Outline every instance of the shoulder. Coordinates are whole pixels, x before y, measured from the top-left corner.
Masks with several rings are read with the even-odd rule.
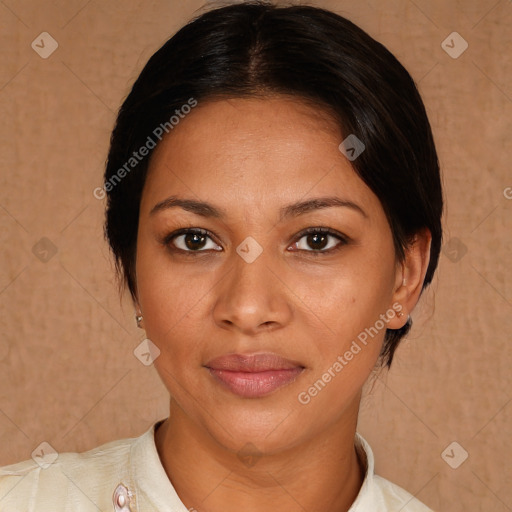
[[[376,499],[381,501],[386,508],[381,510],[391,510],[389,511],[399,510],[402,512],[433,512],[431,509],[417,499],[410,493],[401,487],[378,475],[374,475],[373,479],[375,491]]]
[[[126,473],[129,466],[130,450],[135,438],[128,438],[109,442],[85,452],[77,453],[68,452],[43,454],[40,456],[0,468],[0,511],[5,512],[22,512],[28,510],[46,511],[59,509],[59,505],[70,503],[80,504],[80,511],[111,509],[112,483],[121,481],[127,477]]]
[[[393,512],[397,511],[406,512],[434,512],[422,503],[406,490],[384,478],[374,473],[374,456],[369,444],[360,434],[356,434],[356,447],[359,457],[366,469],[364,481],[357,498],[349,512],[372,512],[376,510],[380,512]]]

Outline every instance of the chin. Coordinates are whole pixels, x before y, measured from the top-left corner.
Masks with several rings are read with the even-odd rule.
[[[216,408],[217,414],[212,421],[211,416],[203,417],[203,425],[212,437],[227,450],[236,453],[247,451],[254,449],[263,454],[275,454],[289,449],[306,438],[308,430],[306,426],[305,418],[298,415],[298,411],[293,411],[285,407],[274,409],[261,405],[260,407],[240,406],[234,409]]]

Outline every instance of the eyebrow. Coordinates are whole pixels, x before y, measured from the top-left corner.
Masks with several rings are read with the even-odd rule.
[[[171,196],[157,203],[150,211],[150,215],[154,215],[158,212],[174,207],[180,207],[185,210],[204,217],[212,217],[221,218],[225,216],[225,212],[206,202],[179,198],[175,196]]]
[[[334,196],[324,197],[310,199],[289,205],[280,209],[280,220],[290,217],[294,217],[308,213],[317,210],[332,207],[348,207],[358,212],[367,219],[368,217],[367,213],[357,204],[349,200],[342,199]]]
[[[351,201],[332,196],[327,197],[320,197],[294,203],[288,205],[280,208],[280,221],[290,217],[296,217],[314,211],[331,207],[346,207],[358,212],[367,219],[368,216],[361,206]],[[204,217],[225,218],[226,214],[225,210],[218,208],[207,202],[181,198],[174,196],[170,196],[156,204],[150,211],[150,215],[154,215],[158,212],[175,207],[180,207],[185,210]]]

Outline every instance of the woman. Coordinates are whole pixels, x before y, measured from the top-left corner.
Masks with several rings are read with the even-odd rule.
[[[390,366],[398,343],[411,327],[410,313],[436,270],[441,242],[442,194],[437,156],[425,109],[411,76],[384,47],[349,21],[333,13],[309,6],[278,7],[262,2],[249,2],[208,11],[184,27],[151,57],[122,106],[113,132],[103,187],[94,193],[108,198],[105,231],[120,272],[133,297],[138,325],[147,332],[146,352],[170,392],[170,414],[139,437],[115,441],[81,454],[64,453],[11,465],[0,469],[0,510],[216,511],[429,511],[407,491],[374,474],[372,449],[356,430],[362,388],[375,366]]]

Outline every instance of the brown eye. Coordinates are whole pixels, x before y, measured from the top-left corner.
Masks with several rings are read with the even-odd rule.
[[[223,249],[212,241],[210,236],[206,231],[197,229],[188,229],[186,230],[181,230],[166,237],[164,243],[167,245],[171,244],[178,249],[187,252],[203,252],[207,250],[214,250],[219,251]]]
[[[192,234],[187,234],[183,235],[183,242],[187,249],[192,250],[197,250],[202,248],[206,245],[207,236],[194,233],[190,233]]]
[[[313,253],[327,253],[345,244],[347,241],[343,236],[327,228],[310,228],[299,235],[299,240],[292,245],[297,249]]]
[[[319,234],[311,234],[306,236],[306,242],[308,246],[315,250],[321,250],[325,249],[328,244],[329,239],[330,235],[328,235],[317,233]]]

